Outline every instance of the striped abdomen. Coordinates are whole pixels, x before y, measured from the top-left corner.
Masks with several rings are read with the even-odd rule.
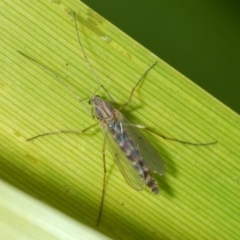
[[[127,158],[131,163],[133,167],[138,173],[138,174],[143,181],[144,181],[147,186],[153,193],[158,194],[159,190],[156,182],[151,175],[149,168],[145,166],[139,150],[138,148],[133,141],[131,137],[122,127],[122,125],[120,121],[116,120],[114,122],[108,125],[108,128],[114,139],[117,143]]]

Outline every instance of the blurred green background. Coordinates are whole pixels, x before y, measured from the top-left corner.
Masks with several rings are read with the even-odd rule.
[[[240,0],[213,0],[201,1],[197,0],[167,1],[143,1],[135,0],[107,1],[83,0],[83,2],[119,28],[134,39],[154,53],[183,74],[228,106],[238,113],[240,113],[240,96],[239,92],[240,88]]]

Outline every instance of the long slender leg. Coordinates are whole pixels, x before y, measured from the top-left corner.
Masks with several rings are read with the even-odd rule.
[[[198,146],[203,146],[215,144],[218,142],[216,141],[205,143],[195,143],[182,140],[177,139],[170,137],[165,136],[153,130],[146,127],[147,126],[139,125],[132,125],[138,128],[146,130],[166,140],[174,141],[184,144]]]
[[[138,81],[134,87],[133,88],[129,96],[128,101],[119,108],[119,110],[121,110],[129,105],[132,99],[134,93],[136,89],[140,83],[151,69],[158,63],[156,62],[146,70],[142,76]]]
[[[101,218],[103,206],[104,201],[105,191],[106,175],[106,171],[107,173],[106,169],[105,154],[106,142],[106,138],[104,138],[102,153],[103,159],[103,182],[102,193],[100,207],[97,221],[97,225],[98,227]]]
[[[86,132],[94,127],[98,125],[98,123],[96,123],[86,128],[81,131],[67,130],[61,130],[59,131],[46,133],[35,136],[26,140],[26,141],[30,141],[35,139],[41,137],[52,135],[55,135],[63,133],[81,134],[85,133]]]
[[[78,30],[77,21],[76,15],[74,11],[73,11],[75,26],[75,28],[78,40],[79,45],[86,61],[97,82],[99,83],[99,87],[97,89],[94,94],[95,95],[99,88],[103,88],[103,89],[113,102],[115,102],[114,100],[103,84],[101,82],[94,70],[94,69],[91,64],[89,60],[82,44],[81,37],[80,39],[80,34]]]

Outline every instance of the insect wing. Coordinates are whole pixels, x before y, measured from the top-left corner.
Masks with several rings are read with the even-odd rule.
[[[119,121],[121,121],[123,129],[125,129],[131,137],[134,142],[138,147],[141,154],[143,163],[152,171],[160,175],[164,175],[165,171],[165,169],[163,161],[159,154],[145,138],[141,133],[138,127],[132,123],[118,111],[116,111],[116,115],[118,116]]]
[[[104,136],[111,153],[115,161],[123,176],[129,185],[134,189],[139,191],[142,190],[145,184],[143,180],[140,177],[138,173],[134,168],[131,163],[127,158],[123,151],[120,148],[120,147],[114,139],[110,132],[107,129],[103,128],[102,131],[103,129]]]

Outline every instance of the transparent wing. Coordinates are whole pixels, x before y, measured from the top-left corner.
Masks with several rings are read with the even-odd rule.
[[[130,161],[131,160],[128,160],[124,153],[116,142],[111,134],[107,129],[103,128],[103,132],[108,146],[113,157],[115,161],[123,176],[129,185],[134,189],[139,191],[142,190],[145,184],[138,174],[138,173],[133,167]]]
[[[123,129],[125,129],[131,137],[135,144],[139,148],[142,158],[143,163],[152,171],[160,175],[164,175],[165,171],[165,169],[163,161],[159,154],[145,138],[141,133],[139,129],[118,111],[116,109],[116,115],[118,119],[122,124]]]

